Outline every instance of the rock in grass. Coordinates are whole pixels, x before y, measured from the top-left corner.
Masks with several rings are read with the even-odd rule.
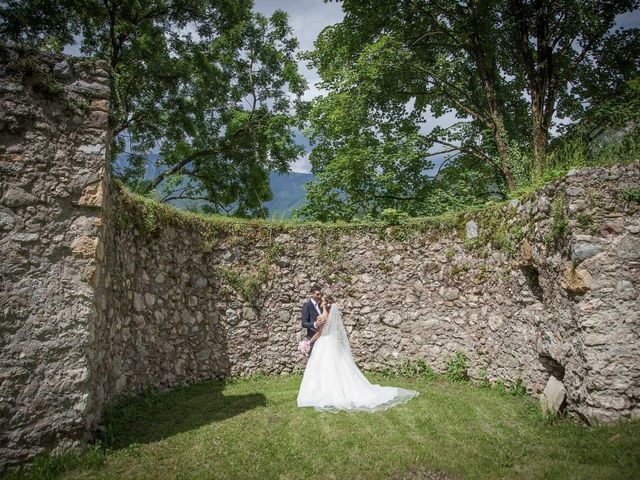
[[[549,379],[545,388],[540,398],[542,409],[546,412],[557,413],[559,412],[566,395],[566,390],[562,382],[558,381],[552,374]]]

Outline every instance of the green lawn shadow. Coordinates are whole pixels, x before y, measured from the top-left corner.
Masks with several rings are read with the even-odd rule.
[[[108,408],[104,415],[106,428],[102,440],[106,447],[113,449],[121,449],[133,444],[143,444],[157,441],[244,413],[255,408],[266,406],[266,397],[260,393],[254,393],[243,395],[223,395],[227,382],[223,380],[200,383],[192,386],[178,387],[168,391],[147,393],[121,400]]]

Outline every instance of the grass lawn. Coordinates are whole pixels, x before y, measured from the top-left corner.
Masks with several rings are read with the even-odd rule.
[[[207,383],[144,396],[122,402],[112,408],[105,449],[97,447],[79,456],[71,455],[55,460],[45,457],[38,460],[29,478],[102,479],[284,479],[311,478],[334,479],[393,479],[442,478],[465,479],[640,479],[640,422],[624,422],[615,426],[594,428],[563,420],[547,421],[540,412],[535,401],[521,396],[515,397],[498,389],[451,383],[444,379],[385,377],[375,374],[367,374],[372,382],[417,390],[422,394],[405,405],[375,413],[319,413],[312,409],[297,409],[295,400],[302,376],[260,377]],[[9,478],[27,478],[25,473],[12,473]]]

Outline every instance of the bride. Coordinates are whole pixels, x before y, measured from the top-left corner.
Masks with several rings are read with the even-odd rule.
[[[315,407],[316,410],[336,412],[340,410],[353,411],[372,411],[384,410],[398,404],[403,404],[419,394],[415,391],[393,387],[385,387],[370,383],[355,364],[339,309],[335,304],[331,305],[331,298],[325,298],[322,302],[322,318],[326,322],[311,340],[315,342],[308,361],[297,398],[297,407]]]

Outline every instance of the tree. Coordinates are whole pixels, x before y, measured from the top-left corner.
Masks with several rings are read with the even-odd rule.
[[[298,71],[294,56],[298,41],[293,38],[284,12],[278,10],[269,18],[253,12],[251,0],[196,1],[192,0],[91,0],[50,4],[36,0],[13,2],[22,7],[24,28],[17,27],[15,18],[0,25],[2,32],[21,39],[29,38],[38,41],[44,36],[28,29],[29,15],[56,13],[55,18],[66,16],[67,22],[59,37],[67,44],[71,33],[81,33],[83,53],[106,59],[111,67],[112,91],[111,125],[114,133],[114,157],[124,151],[128,154],[126,166],[119,170],[120,175],[139,192],[153,195],[165,202],[186,199],[197,200],[215,211],[232,211],[238,215],[266,215],[262,204],[270,198],[269,175],[271,171],[286,171],[290,162],[299,156],[303,148],[295,144],[293,131],[296,124],[295,107],[306,86]],[[145,164],[150,150],[160,151],[153,179],[144,178]]]
[[[448,2],[417,0],[344,0],[344,22],[324,29],[307,58],[320,74],[327,96],[314,102],[309,115],[309,131],[315,147],[310,158],[322,185],[314,187],[317,191],[328,188],[325,171],[333,170],[331,187],[341,192],[343,202],[356,202],[363,211],[371,208],[358,189],[344,181],[354,169],[343,159],[357,156],[365,139],[384,151],[383,145],[407,145],[414,153],[410,179],[401,175],[392,181],[410,201],[431,196],[438,182],[417,178],[429,171],[429,155],[446,155],[448,164],[463,164],[475,171],[477,194],[483,196],[496,184],[509,192],[543,169],[553,116],[577,118],[598,91],[614,92],[624,81],[637,75],[639,65],[638,30],[612,32],[616,14],[638,7],[638,1],[610,1],[474,0]],[[386,192],[390,188],[374,178],[384,169],[384,155],[368,159],[366,170],[374,177],[366,180]],[[437,117],[453,113],[458,121],[446,128],[425,125],[430,113]]]
[[[624,82],[636,76],[639,68],[640,40],[637,29],[611,32],[615,24],[616,15],[639,7],[640,1],[593,1],[510,0],[505,18],[518,50],[520,65],[516,65],[508,71],[520,77],[530,98],[530,108],[532,123],[533,167],[535,172],[540,174],[544,167],[549,139],[549,132],[554,114],[576,118],[584,109],[584,104],[591,104],[599,99],[603,93],[616,95],[624,86]],[[599,76],[600,82],[592,81]]]

